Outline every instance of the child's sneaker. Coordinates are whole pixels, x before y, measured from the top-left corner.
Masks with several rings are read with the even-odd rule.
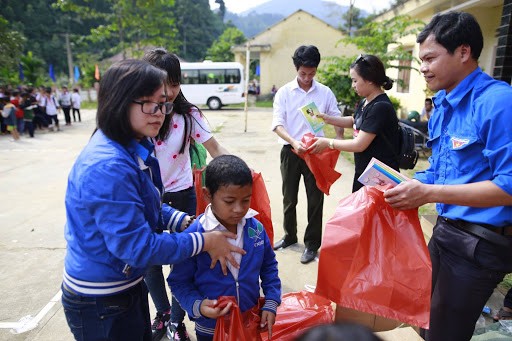
[[[173,323],[169,323],[167,327],[167,338],[174,341],[190,341],[190,339],[186,330],[186,328],[183,322],[182,322],[178,324]]]
[[[168,312],[160,313],[162,312],[157,312],[157,314],[154,320],[153,321],[151,329],[152,329],[152,341],[162,340],[160,339],[165,335],[167,327],[169,324],[170,317],[170,313]]]

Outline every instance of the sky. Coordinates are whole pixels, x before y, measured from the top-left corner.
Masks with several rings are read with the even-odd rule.
[[[270,0],[224,0],[227,10],[234,13],[239,13],[268,1]],[[388,8],[392,0],[356,0],[355,5],[357,7],[365,10],[371,13],[375,11],[379,11],[385,8]],[[327,0],[345,6],[349,6],[350,2],[349,0]],[[209,0],[211,9],[215,9],[218,8],[218,4],[215,3],[215,0]]]

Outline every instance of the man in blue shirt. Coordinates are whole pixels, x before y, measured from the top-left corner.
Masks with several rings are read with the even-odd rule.
[[[430,89],[438,92],[434,98],[435,109],[429,123],[430,138],[428,144],[432,149],[429,169],[416,174],[415,178],[385,192],[387,203],[398,209],[410,209],[435,201],[439,216],[429,246],[432,263],[432,289],[430,327],[424,334],[426,340],[469,340],[473,333],[475,324],[486,302],[496,286],[512,268],[512,132],[510,128],[512,95],[512,88],[508,84],[492,79],[478,67],[478,59],[483,46],[483,36],[479,25],[472,15],[459,12],[451,12],[444,14],[436,15],[418,36],[417,41],[420,45],[419,56],[422,61],[420,69]]]

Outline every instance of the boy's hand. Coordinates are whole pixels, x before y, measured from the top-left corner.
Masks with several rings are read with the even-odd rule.
[[[266,324],[268,331],[268,340],[272,340],[272,328],[275,323],[275,321],[276,315],[273,313],[269,311],[264,310],[262,313],[261,319],[260,328],[264,328]]]
[[[200,307],[200,311],[202,315],[209,318],[216,319],[219,317],[226,315],[230,310],[232,305],[231,301],[223,308],[217,306],[218,301],[214,300],[204,299],[201,303]]]
[[[227,238],[236,239],[236,234],[228,232],[212,231],[213,232],[203,233],[204,241],[204,251],[207,251],[212,259],[212,262],[210,268],[213,269],[218,261],[221,263],[222,272],[226,275],[228,274],[227,264],[228,260],[235,268],[239,269],[239,264],[235,260],[231,252],[237,252],[245,256],[246,252],[241,248],[237,247],[233,245],[228,242]]]

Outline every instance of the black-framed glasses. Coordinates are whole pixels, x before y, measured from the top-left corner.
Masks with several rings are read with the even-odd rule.
[[[132,102],[136,104],[140,104],[141,106],[141,111],[145,114],[153,115],[157,113],[158,109],[159,110],[161,111],[163,115],[170,115],[173,109],[173,102],[168,102],[160,103],[149,101],[143,101],[133,100]]]
[[[361,54],[356,58],[356,59],[354,63],[355,64],[357,64],[362,61],[363,62],[367,62],[365,58],[365,55]]]

